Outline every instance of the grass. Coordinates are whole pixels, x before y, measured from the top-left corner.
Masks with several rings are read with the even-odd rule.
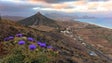
[[[48,63],[54,60],[54,58],[58,55],[56,50],[54,51],[53,49],[55,48],[48,48],[46,47],[50,44],[46,43],[47,45],[45,47],[41,47],[43,46],[37,44],[37,41],[39,41],[34,39],[34,41],[29,41],[26,36],[19,37],[13,36],[15,37],[8,40],[3,41],[2,44],[4,45],[3,49],[8,52],[2,59],[2,61],[0,63]],[[31,46],[29,49],[29,45],[30,45],[33,44],[37,47],[33,49],[31,49]],[[25,41],[25,43],[21,44],[18,42],[21,40]],[[46,42],[41,42],[44,43]]]

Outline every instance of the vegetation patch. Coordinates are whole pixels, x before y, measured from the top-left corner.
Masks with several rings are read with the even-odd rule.
[[[11,36],[4,38],[4,41],[2,42],[3,46],[4,46],[2,50],[3,50],[8,53],[2,58],[1,59],[0,63],[48,63],[56,59],[54,58],[58,56],[58,50],[51,45],[48,44],[50,43],[44,42],[39,41],[34,38],[30,37],[26,37],[26,36],[20,33],[18,34],[14,35],[16,36]]]

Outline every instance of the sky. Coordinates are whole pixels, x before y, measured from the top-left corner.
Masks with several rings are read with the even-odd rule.
[[[2,15],[21,16],[30,16],[34,14],[39,11],[47,13],[48,12],[55,12],[53,13],[59,12],[57,13],[62,12],[60,13],[74,14],[79,13],[79,15],[88,14],[90,16],[106,17],[112,17],[112,0],[0,0],[0,14]]]
[[[112,12],[112,0],[0,0],[0,11],[2,14],[13,15],[17,15],[26,14],[26,16],[29,14],[31,14],[38,11],[44,11],[44,12],[46,11],[49,12],[47,11],[51,12],[55,11],[56,13],[56,11],[69,13],[80,12],[94,12],[92,13],[96,12],[95,13],[99,12],[106,13]]]

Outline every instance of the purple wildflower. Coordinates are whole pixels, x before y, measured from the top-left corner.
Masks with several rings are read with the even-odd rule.
[[[46,43],[38,42],[36,43],[41,47],[46,47]]]
[[[24,35],[22,34],[16,34],[17,37],[22,37]]]
[[[32,44],[30,46],[29,44],[29,49],[32,50],[36,49],[36,45]]]
[[[12,36],[7,37],[10,39],[8,40],[11,40],[15,38]]]
[[[28,37],[27,40],[29,41],[33,41],[35,40],[31,37]]]
[[[12,36],[8,36],[10,37],[4,38],[4,41],[8,41],[14,39],[14,37]]]
[[[46,47],[46,43],[43,43],[39,45],[42,47]]]
[[[25,43],[26,42],[22,40],[17,43],[20,45],[24,45]]]
[[[52,49],[54,47],[50,46],[47,46],[48,49]]]
[[[38,40],[37,44],[39,45],[43,42],[39,42]]]
[[[4,41],[9,41],[9,38],[4,38]]]

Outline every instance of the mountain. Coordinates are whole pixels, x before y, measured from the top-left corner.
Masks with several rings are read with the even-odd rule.
[[[72,20],[77,16],[71,16],[67,14],[55,13],[45,13],[45,16],[49,18],[53,19],[57,21],[68,21]]]
[[[104,28],[94,25],[86,23],[79,22],[75,21],[76,22],[70,21],[55,21],[48,18],[44,16],[40,13],[38,13],[34,15],[25,19],[20,21],[19,23],[8,20],[1,20],[0,23],[0,42],[1,42],[2,42],[4,38],[8,36],[17,34],[18,33],[22,33],[29,37],[30,36],[35,38],[44,42],[46,42],[53,46],[59,51],[58,56],[59,57],[52,58],[53,61],[48,63],[111,63],[112,61],[112,55],[111,50],[112,52],[111,46],[112,40],[112,30],[110,29]],[[36,27],[28,27],[31,26],[33,25],[37,26],[37,28],[42,25],[43,26],[48,28],[49,27],[53,27],[55,24],[55,28],[58,24],[59,28],[57,29],[51,30],[50,32],[39,30],[41,29],[36,29]],[[0,59],[2,59],[2,57],[7,57],[2,55],[5,55],[10,54],[10,52],[7,52],[7,53],[1,48],[4,48],[1,43],[0,43],[0,57],[1,55]],[[20,25],[23,24],[25,25]],[[23,26],[26,25],[28,26]]]
[[[44,15],[52,19],[59,21],[70,21],[76,19],[97,19],[97,17],[88,16],[88,15],[79,16],[75,14],[73,15],[63,14],[59,13],[61,14],[57,13],[48,13],[47,15],[47,13]]]
[[[19,21],[19,23],[20,23],[27,26],[40,25],[50,26],[53,27],[57,27],[57,25],[55,21],[51,19],[46,17],[39,12],[34,15],[25,19]]]

